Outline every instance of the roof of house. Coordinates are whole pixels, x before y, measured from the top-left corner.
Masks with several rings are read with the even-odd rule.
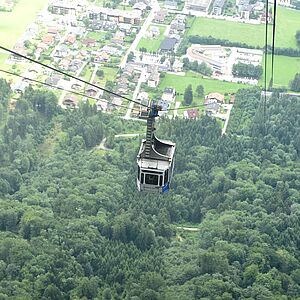
[[[76,40],[76,35],[72,34],[69,34],[66,39],[66,43],[67,42],[71,44],[74,44]]]
[[[223,95],[219,93],[211,93],[207,95],[206,98],[207,99],[215,99],[220,102],[224,102],[224,95]]]
[[[174,88],[170,88],[166,87],[164,90],[164,93],[170,94],[174,94],[175,93],[175,89]]]
[[[160,76],[158,72],[154,72],[153,74],[152,72],[149,78],[149,81],[159,81]]]
[[[42,41],[43,43],[48,44],[52,43],[54,40],[54,39],[53,35],[49,34],[47,34],[43,37]]]
[[[220,104],[215,102],[211,103],[208,103],[205,108],[207,110],[213,110],[218,111],[218,110],[220,106]]]
[[[86,38],[82,40],[82,43],[86,45],[91,44],[97,43],[96,42],[96,40],[92,38]]]
[[[166,51],[168,51],[173,50],[175,45],[177,41],[175,38],[170,38],[168,37],[166,38],[161,42],[160,49]]]
[[[189,109],[186,111],[187,117],[187,118],[192,119],[198,118],[199,116],[199,109]]]
[[[55,75],[48,77],[45,81],[45,83],[53,85],[57,85],[57,84],[61,78],[59,75]]]
[[[205,7],[209,6],[209,5],[211,1],[212,0],[188,0],[187,3],[190,6],[194,6]]]
[[[225,4],[225,0],[215,0],[214,3],[214,7],[218,7],[223,8],[224,4]]]
[[[57,34],[58,33],[58,29],[54,27],[49,27],[47,32],[50,34]]]
[[[90,13],[97,14],[105,14],[109,16],[116,17],[121,17],[133,19],[140,19],[141,17],[141,11],[139,10],[134,10],[130,11],[126,10],[114,9],[96,6],[90,8]]]
[[[133,9],[142,10],[142,11],[146,9],[147,7],[147,5],[146,4],[142,2],[137,2],[139,3],[135,3],[133,7]]]
[[[64,104],[66,102],[70,102],[74,104],[77,104],[78,100],[77,100],[76,96],[72,95],[68,95],[64,98],[64,102],[63,100]]]

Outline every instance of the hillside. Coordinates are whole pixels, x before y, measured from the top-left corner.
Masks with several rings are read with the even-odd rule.
[[[6,116],[1,133],[0,148],[0,299],[174,299],[298,299],[300,292],[300,221],[300,173],[299,165],[300,143],[300,100],[274,94],[268,103],[265,118],[260,103],[260,91],[255,89],[240,90],[237,94],[228,136],[221,136],[218,122],[207,117],[196,120],[160,120],[157,135],[177,142],[176,167],[171,192],[166,195],[139,194],[135,187],[136,155],[140,140],[132,139],[115,139],[114,135],[126,132],[141,132],[142,125],[97,112],[94,106],[81,105],[79,109],[65,111],[56,107],[57,99],[51,92],[28,89],[13,111],[8,114],[7,108],[10,91],[5,82],[1,80],[0,89],[1,112]],[[185,232],[177,228],[178,223],[199,228],[199,232]],[[106,136],[108,151],[95,149]]]

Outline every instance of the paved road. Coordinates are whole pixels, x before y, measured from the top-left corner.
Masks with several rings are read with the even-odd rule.
[[[160,8],[157,0],[152,0],[152,8],[149,14],[141,28],[135,39],[127,51],[120,64],[120,68],[124,68],[126,64],[129,53],[134,51],[136,48],[141,39],[143,38],[148,28],[152,22],[154,18],[155,14]]]
[[[135,133],[131,134],[121,134],[115,135],[115,138],[126,137],[137,137],[145,135],[144,133]]]
[[[197,232],[201,230],[199,228],[189,227],[182,227],[178,226],[175,228],[180,229],[186,231],[188,231]]]
[[[222,130],[222,135],[226,133],[227,128],[230,116],[231,111],[233,106],[232,104],[227,104],[222,106],[227,109],[226,118],[224,126]]]
[[[181,102],[178,102],[178,100],[175,104],[174,117],[177,117],[178,115],[178,110],[177,110],[180,106]]]
[[[66,108],[64,104],[63,105],[63,101],[65,97],[68,92],[64,91],[63,91],[59,99],[58,103],[62,108]],[[78,77],[79,77],[80,74],[84,68],[86,66],[87,62],[84,62],[81,68],[77,71],[75,76]],[[70,89],[72,85],[72,84],[76,82],[76,80],[75,79],[71,79],[70,84]]]
[[[143,69],[140,75],[140,77],[132,98],[133,101],[137,101],[137,97],[139,93],[142,82],[144,82],[146,71],[147,70]],[[129,102],[127,111],[124,118],[127,119],[129,119],[131,114],[131,112],[133,108],[135,103],[131,101],[132,102]]]

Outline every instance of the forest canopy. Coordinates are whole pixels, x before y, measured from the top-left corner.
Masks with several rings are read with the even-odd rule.
[[[299,165],[300,145],[300,99],[275,92],[268,100],[264,112],[259,89],[244,89],[237,93],[227,135],[222,136],[219,123],[214,119],[204,116],[197,120],[163,119],[158,122],[157,136],[177,142],[176,167],[170,193],[166,195],[139,194],[135,187],[136,159],[140,139],[115,139],[116,134],[146,130],[143,125],[98,112],[94,106],[85,103],[75,110],[63,110],[58,107],[55,95],[48,91],[28,88],[13,110],[7,109],[11,92],[7,82],[0,80],[1,139],[0,145],[0,299],[157,299],[161,300],[214,299],[297,299],[300,294],[300,173]],[[110,150],[96,149],[104,137],[108,138]],[[188,232],[176,227],[180,224],[197,227],[200,231]]]

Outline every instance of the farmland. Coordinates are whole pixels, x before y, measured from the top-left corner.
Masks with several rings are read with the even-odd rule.
[[[0,40],[0,44],[6,47],[12,48],[18,39],[24,32],[27,26],[28,26],[35,20],[36,14],[45,6],[45,1],[41,0],[31,0],[29,6],[28,1],[24,0],[19,0],[12,12],[0,12],[0,33],[1,31]]]
[[[172,87],[176,88],[177,93],[182,94],[177,97],[181,101],[183,98],[183,94],[186,87],[191,84],[195,92],[197,85],[203,85],[206,94],[212,92],[218,92],[223,94],[228,93],[234,93],[241,88],[246,88],[250,86],[248,85],[234,83],[215,80],[211,79],[203,78],[198,74],[191,72],[187,72],[185,76],[179,76],[171,74],[165,74],[165,77],[161,81],[159,88],[162,90],[167,87]]]
[[[190,28],[187,33],[189,35],[212,36],[216,38],[229,40],[233,42],[241,42],[249,45],[262,47],[265,42],[265,25],[263,24],[255,25],[257,24],[250,24],[221,20],[198,17],[192,23],[190,19],[191,28]],[[289,48],[296,48],[295,32],[299,29],[300,11],[286,9],[279,6],[277,15],[278,21],[276,28],[276,47]],[[269,37],[271,37],[271,32],[272,28],[269,24]],[[269,44],[272,44],[269,39]]]

